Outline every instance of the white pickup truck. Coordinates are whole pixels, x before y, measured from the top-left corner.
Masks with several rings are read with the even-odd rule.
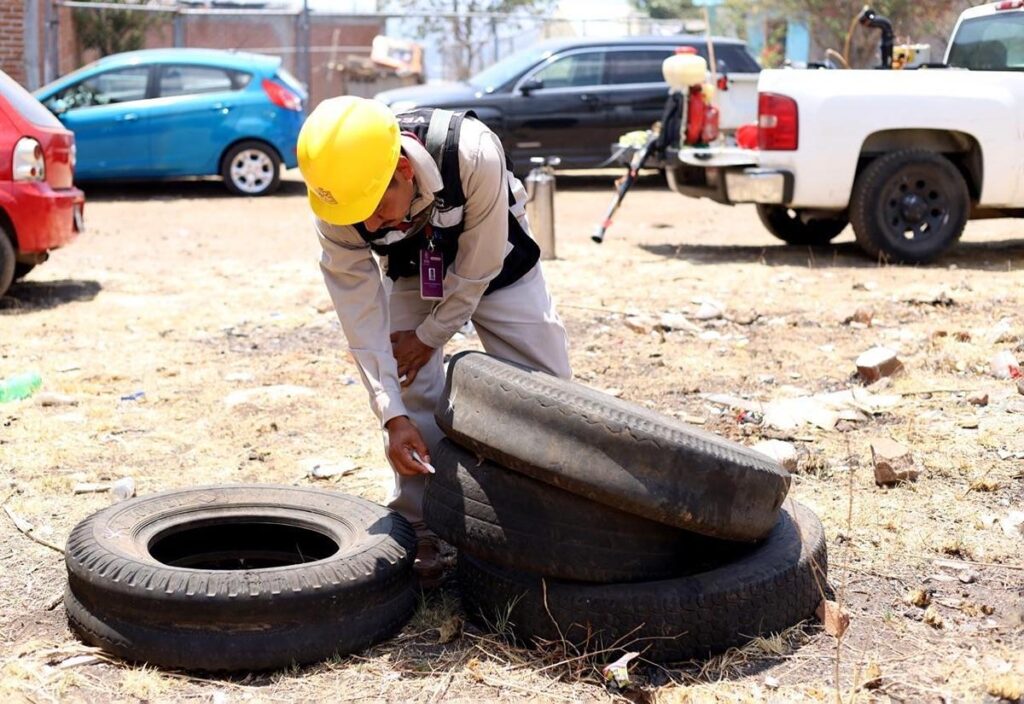
[[[762,222],[772,234],[791,244],[826,244],[851,223],[859,245],[868,255],[896,262],[925,262],[937,256],[958,240],[968,219],[990,217],[1024,217],[1024,0],[1005,0],[965,11],[957,21],[942,67],[896,70],[767,70],[759,79],[758,148],[680,148],[669,154],[667,176],[671,188],[685,195],[710,198],[723,203],[756,203]]]

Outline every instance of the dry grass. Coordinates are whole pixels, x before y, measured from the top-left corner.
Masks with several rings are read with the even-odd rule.
[[[552,642],[529,650],[512,645],[498,612],[490,634],[464,624],[454,590],[430,596],[400,636],[367,652],[302,669],[232,678],[207,678],[101,661],[62,668],[60,664],[94,652],[72,639],[56,601],[63,587],[62,556],[28,539],[0,512],[0,700],[44,702],[169,701],[493,701],[776,702],[971,701],[1013,696],[1024,674],[1023,542],[991,522],[1024,502],[1022,416],[1005,412],[1017,389],[988,375],[988,360],[996,350],[1020,348],[1024,331],[1023,245],[1012,221],[971,224],[964,244],[935,267],[882,268],[857,256],[846,234],[832,250],[783,248],[762,232],[751,210],[687,201],[644,184],[629,197],[605,246],[595,247],[588,238],[594,215],[607,204],[607,183],[559,181],[559,254],[545,269],[573,339],[573,364],[581,380],[661,411],[700,421],[705,429],[750,444],[766,436],[785,436],[807,452],[790,494],[820,514],[829,540],[829,586],[853,619],[840,642],[808,623],[704,661],[665,666],[634,662],[631,686],[620,692],[605,683],[599,669],[622,654]],[[78,406],[41,408],[30,401],[0,406],[0,496],[42,538],[61,545],[75,522],[110,503],[107,494],[72,494],[73,484],[133,476],[141,494],[202,483],[255,481],[305,485],[303,458],[352,459],[360,468],[342,479],[316,483],[383,502],[390,479],[362,390],[326,302],[301,192],[292,181],[282,197],[245,201],[219,198],[219,186],[129,187],[89,199],[89,234],[42,267],[0,304],[0,376],[33,368],[42,371],[45,389],[75,395]],[[876,343],[897,347],[907,370],[882,392],[901,395],[899,407],[836,432],[804,427],[787,433],[745,423],[702,400],[697,392],[720,392],[766,400],[789,394],[848,389],[855,356]],[[690,313],[701,296],[717,298],[729,312],[756,309],[755,322],[708,321],[700,332],[636,332],[624,325],[624,314]],[[868,443],[881,435],[909,446],[924,469],[917,482],[886,489],[874,486]],[[272,384],[302,384],[318,391],[312,398],[228,407],[222,401],[233,390]],[[874,310],[873,326],[858,330],[842,321],[864,305]],[[1011,317],[1010,330],[998,343],[990,333],[1003,317]],[[990,394],[988,406],[972,406],[965,397],[976,390]],[[930,604],[905,601],[912,589],[927,593]],[[977,576],[967,583],[951,565],[969,566]],[[930,305],[943,290],[953,305]],[[142,401],[120,400],[141,389]]]

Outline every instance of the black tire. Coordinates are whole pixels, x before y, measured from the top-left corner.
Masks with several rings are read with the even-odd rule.
[[[771,234],[788,244],[810,246],[828,244],[844,230],[849,221],[845,216],[840,216],[803,220],[801,210],[778,205],[757,204],[756,209],[761,222]]]
[[[185,489],[129,500],[94,514],[77,525],[68,539],[66,555],[68,582],[65,603],[70,626],[83,640],[128,660],[168,667],[213,671],[261,670],[308,662],[359,650],[397,633],[417,605],[412,572],[415,540],[413,530],[403,518],[367,501],[339,493],[287,487],[238,485]]]
[[[674,662],[721,652],[757,636],[781,631],[811,616],[826,589],[827,554],[823,529],[815,513],[800,505],[788,501],[775,527],[763,544],[746,547],[746,553],[737,559],[720,561],[713,569],[673,579],[631,584],[590,585],[552,580],[491,565],[470,556],[459,556],[458,571],[463,601],[468,617],[485,629],[506,634],[527,645],[541,641],[566,641],[590,651],[606,648],[642,651],[645,658],[661,662]]]
[[[790,476],[777,462],[748,448],[694,428],[650,410],[564,380],[476,352],[457,354],[449,363],[446,386],[434,416],[445,433],[461,445],[504,466],[583,497],[645,518],[717,538],[744,541],[761,539],[771,531],[789,487]]]
[[[31,272],[35,268],[36,264],[22,263],[16,263],[14,270],[14,280],[21,280]]]
[[[896,263],[924,263],[937,257],[960,238],[971,210],[971,198],[964,177],[950,161],[940,154],[925,150],[904,150],[882,156],[871,162],[857,178],[851,198],[850,215],[858,245],[872,258],[883,256]]]
[[[15,278],[16,256],[10,233],[7,232],[3,224],[0,224],[0,296],[4,295],[10,287]]]
[[[463,552],[499,565],[561,579],[594,582],[622,582],[655,579],[677,575],[681,566],[731,548],[734,544],[690,533],[601,505],[487,461],[445,439],[431,454],[437,473],[429,478],[424,496],[424,520],[433,531]]]
[[[221,175],[228,190],[236,195],[259,197],[271,194],[278,190],[280,183],[281,160],[276,150],[266,143],[256,140],[246,140],[233,145],[223,156],[221,164]]]

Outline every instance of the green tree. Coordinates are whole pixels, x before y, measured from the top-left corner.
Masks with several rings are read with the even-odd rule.
[[[852,68],[872,67],[878,64],[879,31],[862,28],[855,21],[865,6],[865,0],[759,0],[747,4],[747,12],[760,13],[791,19],[803,19],[808,25],[813,41],[821,50],[832,49],[846,56]],[[908,40],[919,41],[927,37],[948,36],[960,11],[970,5],[981,4],[982,0],[966,0],[962,3],[940,2],[923,2],[919,0],[876,0],[867,3],[878,13],[891,21],[897,43]]]
[[[97,9],[75,8],[73,12],[73,19],[80,52],[91,49],[98,51],[100,56],[140,49],[145,46],[146,33],[149,28],[165,20],[162,13],[143,10]],[[143,4],[129,0],[105,0],[103,2],[129,6]]]
[[[488,54],[487,47],[498,44],[500,28],[506,34],[516,31],[516,20],[499,20],[486,15],[505,13],[523,16],[523,24],[532,15],[549,13],[555,0],[391,0],[383,4],[387,10],[397,10],[423,12],[430,14],[419,22],[418,33],[421,38],[443,36],[445,42],[439,47],[446,65],[458,80],[464,80],[482,67],[483,57]]]
[[[691,0],[631,0],[632,5],[653,19],[672,19],[692,16],[693,5]]]

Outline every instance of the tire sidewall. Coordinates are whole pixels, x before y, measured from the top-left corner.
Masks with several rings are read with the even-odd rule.
[[[16,255],[11,236],[4,225],[0,223],[0,298],[6,293],[15,279],[15,263]]]
[[[841,233],[849,222],[841,213],[831,218],[817,218],[804,223],[799,217],[800,210],[795,208],[798,218],[789,217],[787,206],[758,203],[756,207],[759,218],[767,230],[775,237],[789,244],[810,246],[827,244]]]
[[[281,160],[274,148],[265,142],[254,140],[248,140],[237,143],[226,152],[221,164],[221,175],[226,187],[232,194],[241,196],[258,197],[269,195],[273,193],[279,188],[281,173]],[[257,192],[249,192],[239,187],[232,178],[231,165],[235,158],[242,152],[249,150],[257,150],[265,154],[270,160],[273,165],[273,173],[270,181],[265,188]]]
[[[957,168],[941,154],[926,151],[908,150],[879,158],[868,166],[856,182],[852,205],[854,224],[859,240],[871,256],[885,255],[900,263],[923,263],[934,259],[947,249],[961,236],[970,212],[970,197],[965,180]],[[940,232],[929,235],[919,244],[907,239],[889,223],[882,204],[906,172],[922,168],[932,171],[935,186],[950,202],[947,220]]]

